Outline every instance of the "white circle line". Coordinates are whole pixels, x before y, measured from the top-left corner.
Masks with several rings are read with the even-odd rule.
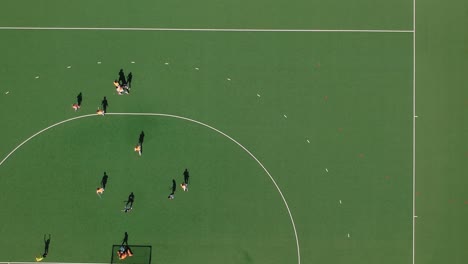
[[[300,264],[300,248],[299,241],[295,224],[293,217],[287,202],[281,190],[276,182],[264,165],[245,147],[237,141],[225,133],[209,125],[199,121],[185,117],[175,115],[158,113],[106,113],[106,115],[123,115],[146,116],[159,116],[170,117],[184,120],[192,122],[206,127],[212,130],[217,132],[230,140],[235,143],[251,156],[263,169],[267,174],[275,186],[281,197],[285,205],[289,215],[295,236],[297,251],[298,264]],[[28,138],[16,147],[0,162],[0,166],[17,150],[26,143],[30,140],[42,133],[54,127],[67,122],[87,117],[99,116],[95,114],[88,114],[67,119],[54,124],[47,127],[39,131]]]
[[[64,120],[45,128],[39,131],[31,136],[25,140],[11,151],[0,163],[0,166],[19,148],[30,140],[43,132],[47,131],[49,129],[61,124],[74,120],[86,117],[88,117],[96,115],[97,114],[89,114],[87,115],[79,116]]]

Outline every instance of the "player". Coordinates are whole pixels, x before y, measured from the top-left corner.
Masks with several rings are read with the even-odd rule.
[[[79,108],[80,110],[80,105],[78,103],[74,103],[72,106],[72,107],[75,111],[76,112]]]
[[[188,184],[184,183],[180,184],[180,185],[184,192],[187,191],[188,191]]]
[[[169,200],[173,200],[175,197],[174,192],[172,192],[168,197]]]
[[[122,92],[125,92],[125,94],[129,94],[129,89],[127,85],[125,84],[121,86],[122,90]]]
[[[132,210],[133,205],[135,196],[134,195],[132,191],[128,198],[126,202],[126,204],[124,208],[124,210],[121,210],[126,213]]]
[[[103,110],[99,108],[98,108],[96,113],[97,115],[101,115],[104,116],[105,114],[104,110]]]
[[[138,152],[139,156],[143,155],[142,154],[142,150],[141,152],[142,149],[141,144],[137,144],[134,149],[135,152]]]
[[[132,207],[130,207],[126,205],[122,211],[126,213],[132,210]]]
[[[124,93],[124,88],[123,88],[120,86],[119,85],[116,89],[116,90],[118,94],[118,95],[122,95],[123,91]]]
[[[96,192],[98,196],[101,196],[101,193],[102,195],[105,189],[101,187],[100,187],[98,188],[97,188]]]
[[[36,256],[36,261],[39,262],[43,260],[43,259],[47,257],[50,243],[51,237],[50,233],[49,235],[49,237],[50,238],[46,239],[46,235],[44,235],[44,243],[45,245],[44,252],[41,256],[37,257]]]
[[[118,255],[120,260],[122,260],[128,257],[134,256],[133,255],[133,253],[128,245],[122,245],[117,252]]]
[[[128,94],[128,90],[125,84],[121,85],[120,85],[119,81],[115,80],[113,84],[114,84],[115,87],[118,94],[120,95],[124,92]]]

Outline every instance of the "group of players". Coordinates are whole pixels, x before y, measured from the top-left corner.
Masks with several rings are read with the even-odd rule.
[[[124,260],[128,257],[132,257],[133,253],[131,249],[128,244],[128,235],[125,231],[125,236],[121,246],[117,251],[117,254],[120,260]],[[128,198],[122,211],[126,213],[133,209],[133,204],[135,199],[135,195],[132,191],[128,197]],[[101,181],[100,187],[97,188],[96,193],[100,198],[104,192],[107,184],[108,176],[105,171]],[[183,173],[184,179],[180,185],[183,191],[188,191],[189,176],[190,177],[188,169],[185,169]],[[176,186],[176,182],[173,178],[172,183],[172,190],[167,199],[173,200],[175,197]],[[42,258],[39,260],[35,260],[39,261],[43,259]]]
[[[119,79],[114,81],[114,85],[116,89],[116,92],[120,95],[124,94],[122,93],[128,94],[130,93],[131,85],[132,80],[133,76],[131,72],[128,75],[126,79],[123,69],[120,69],[119,74]]]
[[[105,171],[104,174],[101,180],[100,187],[96,188],[96,193],[100,198],[103,193],[104,193],[107,183],[108,179],[108,175]],[[125,202],[126,202],[124,209],[122,211],[126,213],[132,210],[135,197],[133,192],[132,191],[128,198]],[[188,191],[189,178],[190,176],[188,169],[185,169],[183,173],[184,179],[180,186],[184,192]],[[168,197],[168,199],[173,200],[175,197],[176,186],[176,182],[173,178],[172,183],[172,185],[171,192]]]
[[[128,233],[126,232],[125,231],[124,238],[121,245],[117,251],[117,254],[120,260],[123,260],[134,255],[128,244]]]
[[[130,92],[133,76],[131,72],[125,78],[125,75],[123,69],[120,69],[119,74],[119,78],[115,80],[114,81],[113,83],[115,87],[118,94],[121,95],[124,93],[129,94]],[[98,107],[96,114],[104,116],[107,110],[108,103],[106,98],[105,96],[101,103],[102,108]],[[82,94],[81,91],[77,97],[77,102],[73,104],[72,103],[72,108],[76,111],[80,109],[81,107],[82,98]]]
[[[119,95],[126,94],[130,93],[132,79],[133,77],[131,71],[126,78],[122,68],[119,73],[119,79],[114,81],[113,85],[114,84],[116,91]],[[133,256],[133,253],[128,245],[128,243],[126,244],[123,243],[117,252],[120,260]],[[96,188],[96,194],[100,197],[104,193],[108,179],[108,175],[105,171],[100,183],[100,187]],[[132,210],[135,197],[134,193],[132,191],[128,197],[128,198],[122,211],[126,213]],[[140,157],[142,155],[144,136],[144,132],[142,131],[139,137],[138,144],[134,147],[134,151],[138,153]],[[188,191],[189,177],[189,173],[187,168],[183,173],[184,179],[180,186],[184,192]],[[96,114],[104,116],[107,110],[108,103],[106,97],[104,97],[101,103],[102,108],[97,108]],[[82,100],[82,92],[77,97],[77,102],[72,105],[72,108],[76,111],[80,109]],[[176,182],[174,179],[173,182],[171,192],[168,197],[168,199],[173,200],[175,197],[176,186]],[[127,233],[125,233],[125,237],[124,242],[127,238]]]
[[[188,169],[185,169],[184,173],[183,171],[184,179],[184,180],[180,185],[184,192],[187,191],[188,191],[189,175]],[[176,186],[176,182],[173,178],[171,192],[168,197],[168,199],[173,200],[175,197]]]

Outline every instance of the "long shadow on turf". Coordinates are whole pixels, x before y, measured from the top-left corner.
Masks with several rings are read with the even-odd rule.
[[[78,106],[81,106],[82,100],[82,93],[80,92],[77,96],[77,102]]]
[[[143,145],[144,139],[145,136],[144,131],[141,131],[140,135],[139,136],[139,144],[142,145]]]

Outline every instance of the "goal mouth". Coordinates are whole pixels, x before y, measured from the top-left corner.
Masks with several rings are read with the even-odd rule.
[[[111,264],[151,264],[152,246],[148,245],[113,245],[112,248]]]

